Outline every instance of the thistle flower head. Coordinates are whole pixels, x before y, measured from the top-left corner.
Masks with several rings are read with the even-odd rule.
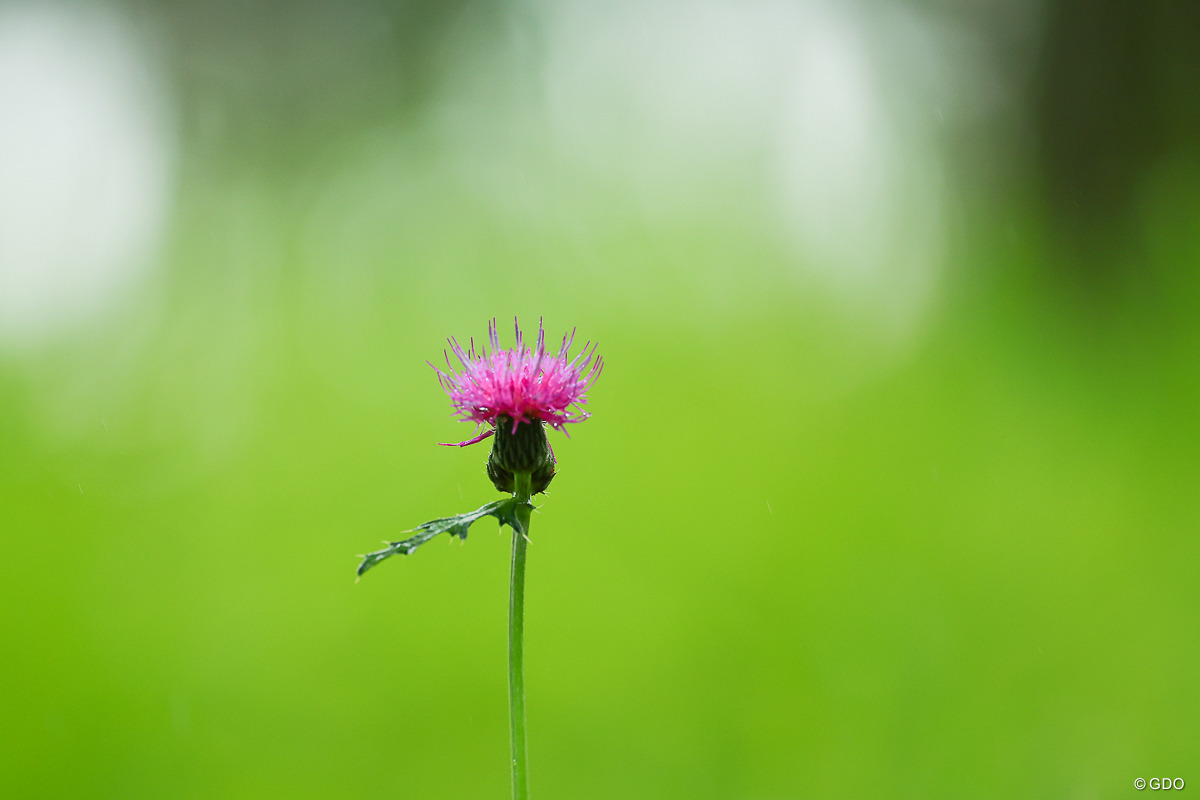
[[[587,400],[586,393],[601,371],[603,360],[589,341],[572,359],[567,357],[574,340],[574,331],[564,336],[557,353],[546,350],[544,328],[540,322],[536,346],[526,348],[521,330],[515,320],[515,347],[506,350],[500,348],[496,320],[489,323],[490,352],[486,344],[477,351],[473,339],[466,350],[453,338],[449,338],[450,350],[446,352],[446,371],[434,366],[442,386],[449,396],[459,419],[492,426],[482,433],[456,445],[464,447],[492,436],[501,417],[510,420],[513,435],[521,423],[543,422],[565,433],[565,424],[581,422],[591,416],[582,409]],[[456,371],[449,358],[451,350],[461,364],[461,370]]]

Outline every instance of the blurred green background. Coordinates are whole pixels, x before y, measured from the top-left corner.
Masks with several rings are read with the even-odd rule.
[[[506,798],[508,790],[505,628],[508,543],[485,522],[462,544],[437,541],[354,582],[355,556],[429,518],[472,509],[496,496],[482,471],[487,444],[459,451],[434,445],[467,437],[430,370],[448,336],[481,338],[494,315],[508,344],[511,318],[599,341],[607,368],[591,394],[592,420],[552,439],[562,469],[534,522],[528,574],[527,665],[532,791],[538,798],[1105,798],[1131,795],[1135,778],[1178,777],[1200,788],[1200,542],[1200,15],[1192,2],[935,2],[399,2],[168,3],[148,1],[0,6],[0,796],[16,798]]]

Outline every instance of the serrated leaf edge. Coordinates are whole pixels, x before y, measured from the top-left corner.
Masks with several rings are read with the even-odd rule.
[[[417,534],[406,539],[387,543],[388,547],[358,556],[362,559],[356,571],[356,580],[373,567],[396,554],[409,555],[419,547],[444,532],[465,541],[470,525],[487,516],[496,517],[501,526],[507,525],[522,536],[527,535],[515,513],[519,504],[517,498],[511,497],[488,503],[473,511],[449,517],[439,518],[425,522],[408,531]],[[523,504],[533,508],[531,503],[525,500]]]

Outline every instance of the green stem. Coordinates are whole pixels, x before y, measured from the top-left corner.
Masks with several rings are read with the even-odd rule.
[[[514,495],[519,501],[515,512],[523,530],[514,530],[510,579],[509,618],[509,694],[513,800],[528,800],[528,775],[525,698],[523,659],[524,602],[525,569],[527,538],[530,524],[531,508],[528,503],[531,493],[531,474],[514,472]]]

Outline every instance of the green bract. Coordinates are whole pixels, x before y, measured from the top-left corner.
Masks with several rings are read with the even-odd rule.
[[[530,473],[532,480],[532,494],[545,492],[555,473],[555,459],[546,436],[545,427],[541,420],[514,424],[510,417],[500,416],[497,421],[492,449],[487,464],[487,473],[497,490],[504,492],[514,492],[514,473]]]

